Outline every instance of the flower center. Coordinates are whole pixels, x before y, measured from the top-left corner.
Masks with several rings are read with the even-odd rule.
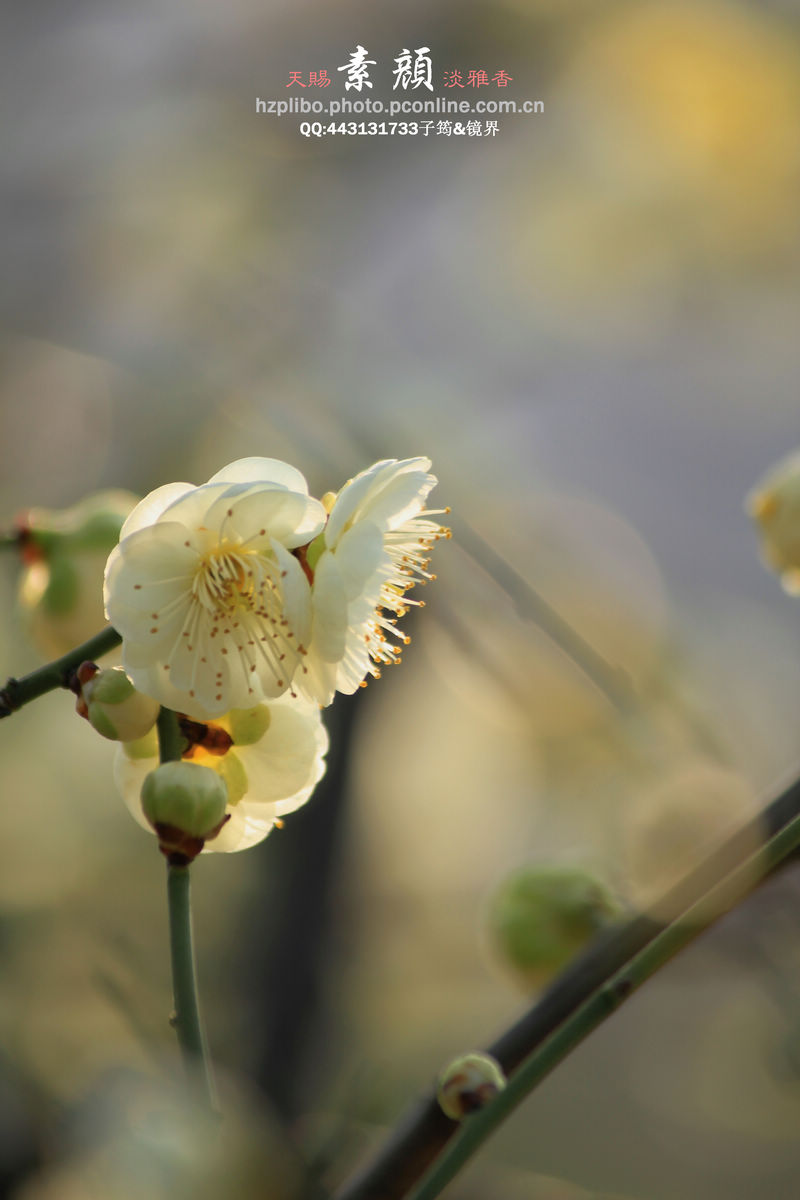
[[[203,765],[215,770],[225,782],[228,794],[227,802],[229,807],[234,807],[248,791],[248,780],[245,768],[238,757],[233,751],[234,739],[221,723],[215,722],[201,723],[179,714],[179,724],[182,735],[188,743],[182,754],[182,759]]]
[[[188,745],[181,756],[185,759],[192,759],[200,748],[209,756],[223,757],[234,743],[233,736],[219,724],[214,722],[203,723],[195,721],[182,714],[178,714],[178,720],[181,733]]]
[[[276,551],[252,548],[220,537],[194,567],[187,604],[186,590],[170,601],[163,611],[153,611],[150,634],[159,635],[162,620],[180,611],[180,632],[175,631],[171,652],[166,653],[163,668],[166,672],[177,668],[181,674],[178,686],[185,689],[192,700],[199,696],[208,709],[224,703],[226,678],[256,676],[246,694],[257,700],[258,669],[266,667],[274,675],[276,688],[284,689],[305,650],[297,641],[285,608],[283,577],[289,572],[276,561]],[[287,668],[280,665],[288,658]]]
[[[254,551],[224,548],[216,550],[205,556],[195,576],[192,589],[195,599],[210,613],[216,616],[229,616],[241,610],[253,611],[258,606],[258,594],[264,587],[267,577],[259,556]]]

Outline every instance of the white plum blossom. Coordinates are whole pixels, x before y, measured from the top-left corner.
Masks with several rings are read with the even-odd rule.
[[[107,616],[123,638],[123,665],[138,690],[174,710],[202,722],[236,708],[246,709],[296,688],[322,705],[330,703],[336,691],[351,693],[382,665],[399,661],[401,645],[409,640],[395,630],[397,619],[421,601],[409,599],[408,590],[435,577],[428,572],[430,546],[450,531],[428,518],[444,510],[425,510],[425,502],[436,481],[427,458],[380,461],[351,480],[327,503],[310,498],[304,477],[292,467],[272,459],[251,458],[232,463],[199,488],[185,483],[164,485],[140,502],[126,521],[106,567],[104,594]]]
[[[142,499],[122,526],[119,543],[106,564],[104,594],[107,617],[123,638],[123,665],[137,689],[173,709],[201,720],[284,694],[307,649],[311,628],[311,593],[307,574],[293,551],[310,543],[321,531],[327,514],[320,502],[309,497],[306,481],[297,469],[270,458],[246,458],[228,465],[199,487],[184,483],[165,484]]]
[[[228,798],[226,813],[228,819],[214,838],[206,842],[204,852],[232,852],[248,848],[263,840],[283,816],[296,810],[307,801],[324,772],[328,739],[317,705],[301,697],[287,695],[246,710],[234,710],[208,723],[180,717],[180,728],[188,744],[182,760],[214,769],[226,783]],[[139,741],[118,746],[113,770],[116,783],[130,812],[143,828],[154,832],[142,809],[141,792],[146,776],[158,766],[158,742],[155,730]]]
[[[424,603],[407,597],[408,590],[435,577],[428,572],[430,547],[442,537],[450,537],[450,531],[427,517],[450,510],[424,510],[426,498],[437,482],[426,457],[378,462],[349,481],[335,498],[330,497],[328,521],[322,533],[306,550],[305,561],[313,575],[311,641],[295,684],[323,705],[330,704],[336,691],[352,694],[368,675],[380,676],[380,665],[399,662],[401,647],[411,639],[396,632],[396,621],[412,606]]]

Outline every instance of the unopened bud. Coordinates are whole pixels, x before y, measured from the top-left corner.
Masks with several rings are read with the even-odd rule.
[[[519,869],[503,882],[491,898],[488,911],[488,936],[492,948],[525,987],[543,986],[602,929],[622,916],[622,906],[605,884],[581,868],[554,864],[543,864]]]
[[[20,581],[19,603],[30,637],[45,657],[58,657],[89,637],[103,625],[102,580],[107,556],[118,540],[123,522],[137,502],[137,497],[126,491],[105,491],[92,495],[66,510],[30,509],[17,519],[18,537],[24,568]]]
[[[782,583],[786,591],[800,594],[800,450],[780,461],[766,475],[747,499],[747,509],[759,528],[762,540],[762,555],[766,563],[780,574]]]
[[[506,1077],[500,1064],[490,1055],[479,1052],[471,1052],[452,1061],[440,1075],[437,1093],[438,1102],[444,1113],[453,1120],[461,1120],[466,1116],[486,1106],[500,1090],[506,1087]]]
[[[69,508],[58,510],[31,508],[16,520],[24,556],[28,559],[45,558],[67,550],[94,550],[108,553],[118,541],[122,524],[138,502],[138,497],[127,491],[116,489],[93,493]]]
[[[134,742],[146,736],[156,723],[160,707],[158,702],[138,691],[121,668],[99,670],[94,663],[81,663],[76,673],[81,692],[76,705],[78,713],[87,718],[98,733],[111,740]]]
[[[141,797],[142,811],[159,836],[160,848],[165,855],[191,861],[202,849],[205,841],[214,838],[228,819],[226,812],[228,792],[225,782],[215,770],[199,764],[181,761],[161,764],[146,777],[142,786]]]

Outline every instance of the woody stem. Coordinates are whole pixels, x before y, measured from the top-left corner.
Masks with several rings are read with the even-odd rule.
[[[113,627],[108,626],[99,633],[64,656],[41,667],[20,679],[10,678],[0,692],[0,718],[8,716],[29,702],[51,691],[61,687],[68,688],[71,675],[83,661],[94,661],[121,644],[122,638]]]

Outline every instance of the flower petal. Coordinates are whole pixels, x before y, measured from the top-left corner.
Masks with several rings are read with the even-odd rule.
[[[384,460],[375,464],[346,484],[335,501],[326,530],[326,545],[334,547],[348,523],[366,518],[380,526],[384,524],[392,528],[419,512],[427,495],[436,483],[436,479],[428,474],[431,464],[429,458],[420,457],[400,461]]]
[[[260,804],[291,803],[291,811],[307,798],[321,774],[321,759],[327,749],[328,741],[317,707],[299,699],[288,698],[270,704],[270,724],[263,737],[251,745],[237,746],[236,751],[248,777],[247,801]],[[297,798],[302,791],[302,799]]]
[[[141,501],[135,507],[124,522],[120,531],[120,541],[134,532],[140,529],[154,524],[168,506],[183,495],[193,490],[193,485],[186,483],[173,483],[161,486],[150,493]]]
[[[151,615],[150,626],[157,620],[151,613],[160,613],[162,606],[171,604],[184,591],[191,588],[191,582],[198,565],[198,551],[187,543],[186,531],[179,525],[163,523],[136,531],[124,539],[108,558],[104,580],[104,597],[105,609],[109,619],[124,637],[143,637],[141,622]]]
[[[310,639],[312,618],[311,589],[302,567],[296,557],[288,552],[278,542],[272,541],[272,548],[281,572],[281,584],[285,616],[288,623],[288,630],[292,633],[295,646],[307,647]]]
[[[369,520],[362,520],[345,532],[340,540],[335,553],[335,558],[347,599],[351,601],[364,596],[368,581],[372,584],[370,591],[371,608],[375,607],[379,598],[382,578],[378,570],[384,556],[384,544],[382,531]]]
[[[303,671],[297,675],[293,682],[300,690],[302,694],[318,704],[324,707],[330,704],[335,696],[337,673],[337,663],[325,661],[314,650],[304,662]]]
[[[171,683],[168,671],[160,664],[153,666],[130,664],[124,661],[126,671],[137,689],[145,694],[158,699],[162,705],[184,714],[194,720],[205,722],[217,715],[202,705],[198,696],[190,697],[187,692],[179,689]]]
[[[374,491],[361,506],[358,514],[360,519],[369,519],[379,526],[394,530],[420,512],[428,495],[437,482],[437,478],[427,472],[431,462],[427,459],[412,459],[398,464],[395,474],[383,481],[382,486]]]
[[[158,763],[158,758],[131,759],[126,755],[122,746],[117,745],[113,765],[113,775],[115,784],[127,808],[139,825],[151,833],[155,831],[144,816],[140,801],[141,788],[147,775]]]
[[[273,487],[243,484],[227,489],[209,506],[204,519],[205,525],[233,543],[241,541],[256,549],[269,545],[269,539],[275,539],[290,549],[308,543],[319,533],[325,523],[326,513],[321,503],[305,495]]]
[[[325,661],[337,662],[344,652],[347,627],[347,596],[335,554],[325,551],[318,561],[315,571],[313,593],[313,644],[315,652]]]
[[[202,853],[235,852],[249,848],[264,840],[274,826],[274,818],[269,807],[265,806],[259,811],[249,808],[244,802],[240,803],[227,811],[229,818],[218,835],[206,842]]]
[[[359,506],[379,480],[396,465],[396,460],[381,460],[347,482],[338,494],[331,511],[325,533],[326,546],[335,547],[348,522],[354,517]]]
[[[206,519],[209,510],[215,501],[230,491],[231,485],[221,482],[206,484],[192,489],[169,504],[162,514],[160,520],[179,522],[186,530],[208,532],[210,528]],[[246,485],[242,485],[241,491],[247,491]]]
[[[344,655],[337,667],[336,678],[336,690],[346,694],[352,694],[360,687],[361,683],[370,672],[371,664],[368,648],[361,633],[353,631],[348,637]]]
[[[301,472],[288,464],[271,458],[255,457],[248,457],[229,464],[212,476],[209,482],[276,484],[292,491],[308,495],[308,485]]]

